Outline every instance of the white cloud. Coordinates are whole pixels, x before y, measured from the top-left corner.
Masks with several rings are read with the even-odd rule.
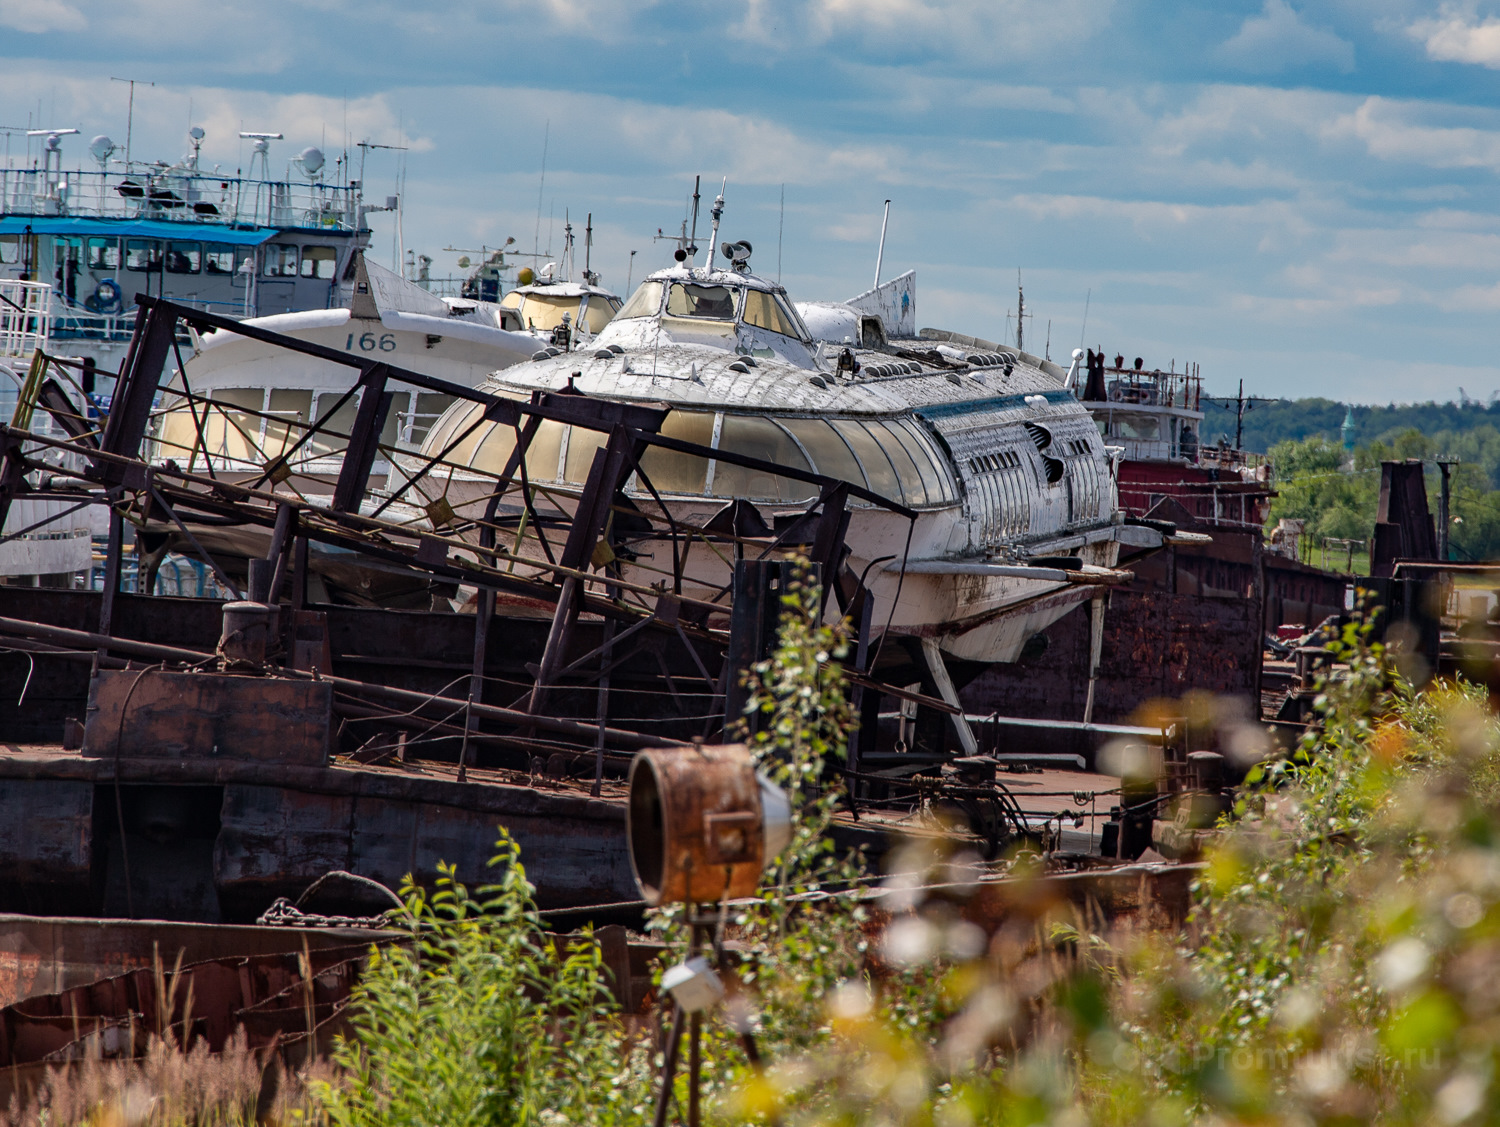
[[[69,32],[84,30],[88,25],[88,21],[78,9],[62,0],[0,0],[0,27],[7,27],[24,33],[37,34],[55,31]]]
[[[1451,61],[1482,65],[1492,69],[1500,69],[1500,18],[1491,16],[1479,21],[1473,4],[1444,4],[1436,18],[1416,21],[1407,28],[1407,35],[1424,44],[1428,57],[1440,61]]]
[[[272,168],[310,144],[323,146],[330,156],[342,143],[346,122],[351,141],[397,142],[402,116],[387,93],[347,99],[307,93],[284,94],[210,86],[136,86],[131,126],[134,159],[173,159],[185,150],[190,106],[194,123],[207,131],[202,160],[207,168],[218,162],[231,169],[249,154],[238,137],[239,130],[267,130],[285,133],[285,141],[272,142]],[[66,160],[81,157],[81,147],[93,133],[106,132],[122,143],[127,129],[125,88],[107,77],[83,78],[59,76],[49,64],[28,62],[0,68],[0,107],[33,104],[36,90],[47,89],[53,108],[47,125],[78,125],[83,136],[63,139]],[[433,138],[409,126],[403,140],[412,153],[431,149]]]
[[[502,115],[533,124],[551,116],[554,143],[558,142],[557,122],[570,122],[566,142],[574,151],[589,153],[585,164],[592,168],[648,167],[651,175],[688,176],[700,171],[708,179],[727,175],[731,184],[820,184],[888,179],[901,171],[903,153],[893,145],[845,138],[824,142],[764,116],[717,109],[670,106],[600,94],[515,87],[451,88],[442,92],[444,101],[465,105],[472,113]]]
[[[1437,126],[1411,121],[1425,107],[1372,96],[1364,99],[1352,113],[1341,115],[1327,125],[1324,132],[1328,137],[1351,136],[1363,142],[1371,156],[1382,160],[1412,163],[1434,168],[1477,168],[1500,169],[1500,129],[1483,129],[1470,126]]]
[[[745,0],[745,18],[732,29],[739,35],[779,49],[789,44],[858,44],[877,51],[895,49],[908,57],[917,52],[1000,63],[1018,56],[1054,51],[1089,39],[1108,26],[1115,0],[1054,0],[1044,5],[1025,0]]]
[[[498,10],[517,19],[532,21],[543,18],[562,34],[604,40],[614,39],[624,33],[639,14],[657,5],[658,0],[539,0],[498,0]]]
[[[1237,33],[1219,48],[1218,55],[1224,61],[1240,69],[1255,73],[1276,73],[1294,67],[1329,65],[1347,74],[1354,69],[1354,47],[1329,30],[1309,26],[1286,0],[1266,0],[1261,15],[1247,18]]]
[[[1464,285],[1454,290],[1446,304],[1446,308],[1459,311],[1491,313],[1500,312],[1500,282],[1492,285]]]

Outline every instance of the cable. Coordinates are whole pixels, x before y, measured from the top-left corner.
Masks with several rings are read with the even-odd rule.
[[[165,668],[165,662],[157,665],[145,667],[137,672],[122,703],[114,749],[114,768],[113,772],[114,796],[121,847],[123,871],[126,893],[128,916],[132,919],[136,918],[133,902],[133,891],[124,818],[120,774],[120,762],[125,720],[132,697],[145,673]]]

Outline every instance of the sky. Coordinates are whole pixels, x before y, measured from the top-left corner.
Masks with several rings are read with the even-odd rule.
[[[359,140],[406,148],[372,151],[364,173],[370,197],[401,192],[404,247],[432,256],[435,275],[455,273],[458,252],[503,244],[560,252],[564,217],[594,216],[593,265],[617,292],[669,261],[673,245],[652,236],[678,229],[696,173],[709,201],[727,176],[723,238],[750,240],[755,270],[782,280],[795,300],[842,300],[872,285],[884,200],[892,201],[882,278],[916,269],[918,324],[1014,342],[1017,272],[1026,292],[1025,347],[1063,361],[1081,344],[1162,367],[1200,364],[1207,390],[1383,403],[1500,395],[1500,99],[1500,1],[1368,0],[728,0],[473,0],[464,6],[416,1],[0,0],[0,127],[78,127],[64,149],[83,168],[90,136],[131,137],[134,157],[177,159],[191,124],[204,128],[203,164],[247,168],[240,130],[280,131],[272,166],[315,144],[334,158]],[[394,216],[373,215],[373,254],[391,262]],[[6,134],[8,162],[27,164],[26,137]]]

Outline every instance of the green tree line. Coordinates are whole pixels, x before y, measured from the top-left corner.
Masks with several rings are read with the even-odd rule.
[[[1441,478],[1435,464],[1438,459],[1459,461],[1452,472],[1449,529],[1452,559],[1481,561],[1500,557],[1500,429],[1487,425],[1467,430],[1427,432],[1411,427],[1346,451],[1341,444],[1319,435],[1280,441],[1269,452],[1277,494],[1270,507],[1270,527],[1285,517],[1302,519],[1314,545],[1329,538],[1369,541],[1372,536],[1378,508],[1382,461],[1416,459],[1424,462],[1429,505],[1436,519]]]
[[[1425,403],[1352,406],[1356,443],[1387,441],[1411,428],[1425,434],[1480,432],[1500,433],[1500,400],[1485,405],[1471,400],[1465,403]],[[1264,454],[1280,442],[1316,437],[1341,443],[1341,428],[1351,405],[1334,400],[1317,397],[1297,399],[1248,399],[1240,420],[1243,447]],[[1204,396],[1199,404],[1205,415],[1202,427],[1203,438],[1212,444],[1223,436],[1232,442],[1236,435],[1238,406],[1234,398]]]

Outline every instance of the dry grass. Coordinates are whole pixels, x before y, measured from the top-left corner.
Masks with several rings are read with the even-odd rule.
[[[49,1070],[44,1080],[24,1098],[14,1095],[0,1121],[2,1127],[59,1127],[84,1123],[96,1127],[246,1127],[253,1124],[321,1124],[322,1115],[308,1088],[314,1079],[329,1080],[334,1072],[328,1062],[315,1060],[310,1070],[288,1072],[275,1050],[250,1050],[239,1033],[216,1055],[202,1042],[185,1052],[171,1039],[154,1038],[144,1056],[127,1062],[86,1059]]]

